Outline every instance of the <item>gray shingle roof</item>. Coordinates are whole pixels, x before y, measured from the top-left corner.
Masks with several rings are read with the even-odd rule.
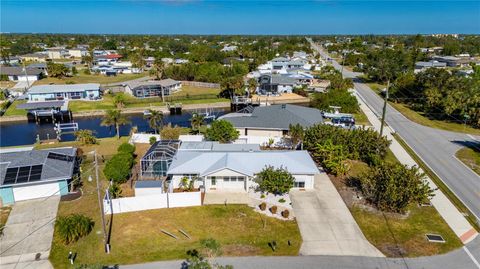
[[[54,85],[40,85],[31,87],[28,91],[29,94],[56,93],[71,92],[80,92],[88,90],[99,90],[100,88],[100,84],[96,83],[88,83],[86,84],[76,84]]]
[[[134,89],[141,86],[159,86],[166,87],[175,85],[181,82],[171,79],[170,78],[166,79],[157,81],[153,80],[149,81],[141,81],[135,80],[137,81],[131,81],[124,84],[128,86],[132,89]]]
[[[291,125],[299,124],[304,127],[309,127],[313,125],[323,123],[323,118],[321,112],[317,109],[294,105],[287,104],[285,105],[276,105],[261,107],[257,107],[254,109],[252,114],[246,114],[242,116],[226,117],[221,118],[228,121],[238,128],[247,128],[270,129],[289,130],[290,123]]]
[[[40,181],[51,181],[71,178],[76,161],[70,162],[48,158],[47,159],[48,154],[52,152],[70,156],[76,156],[76,148],[69,147],[67,148],[57,148],[42,150],[34,150],[10,152],[6,152],[0,153],[0,161],[1,165],[0,174],[0,186],[10,186],[4,183],[5,175],[7,168],[37,165],[43,165],[43,167]],[[21,185],[20,183],[15,185]]]
[[[271,84],[288,85],[293,85],[297,84],[298,80],[294,78],[288,76],[278,75],[272,75],[271,78]]]
[[[25,71],[20,67],[14,67],[0,66],[0,74],[10,75],[12,76],[14,75],[19,76],[23,76],[25,75]],[[27,66],[26,71],[27,75],[39,75],[43,72],[41,69],[37,68],[28,68]]]

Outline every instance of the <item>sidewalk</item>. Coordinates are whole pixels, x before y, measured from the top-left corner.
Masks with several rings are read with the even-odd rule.
[[[444,194],[440,191],[432,180],[428,177],[425,177],[430,187],[435,190],[434,192],[435,196],[431,200],[432,204],[454,232],[461,240],[465,244],[473,240],[478,234],[477,232]],[[393,136],[394,131],[388,126],[384,126],[384,133],[387,138],[392,141],[390,148],[397,159],[403,164],[410,166],[418,165],[411,157],[408,153]],[[380,131],[381,121],[375,114],[366,104],[360,95],[355,91],[354,94],[359,102],[360,107],[365,114],[375,130]]]

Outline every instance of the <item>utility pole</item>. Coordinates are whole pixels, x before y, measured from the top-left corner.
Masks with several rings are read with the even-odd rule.
[[[105,248],[106,253],[109,254],[110,252],[110,246],[108,242],[107,231],[106,233],[105,214],[103,204],[103,202],[101,198],[99,183],[99,179],[98,162],[96,149],[95,148],[94,153],[95,171],[96,177],[97,193],[98,197],[99,207],[101,212],[101,216],[103,229]]]
[[[384,99],[384,104],[382,114],[381,125],[380,132],[380,136],[384,135],[383,134],[383,130],[385,122],[386,112],[387,104],[389,96],[389,92],[390,80],[388,80]]]

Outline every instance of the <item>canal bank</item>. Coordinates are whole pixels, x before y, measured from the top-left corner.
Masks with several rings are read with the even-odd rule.
[[[31,145],[37,142],[37,137],[42,141],[47,140],[58,139],[53,123],[45,123],[37,124],[33,122],[24,121],[6,122],[0,124],[0,147],[6,147],[26,145]],[[164,125],[170,124],[173,126],[185,127],[187,128],[191,126],[190,121],[192,114],[196,112],[201,113],[208,113],[217,117],[228,113],[231,109],[222,107],[210,107],[208,108],[195,108],[184,109],[182,114],[176,115],[170,115],[167,110],[164,116]],[[78,129],[85,129],[92,130],[97,138],[101,138],[112,137],[116,135],[114,126],[102,126],[101,123],[103,119],[103,113],[95,114],[83,115],[82,117],[74,116],[74,122],[78,124]],[[136,113],[130,110],[127,116],[129,120],[129,124],[120,126],[120,136],[128,136],[134,127],[136,132],[149,133],[154,133],[154,131],[149,125],[143,114],[144,108]],[[73,133],[60,135],[60,141],[71,141],[75,140],[74,134]]]
[[[217,102],[219,103],[187,104],[182,105],[182,109],[189,111],[212,109],[230,109],[230,102]],[[123,108],[121,113],[128,114],[139,114],[144,112],[145,110],[150,109],[161,111],[165,114],[170,114],[169,109],[165,106],[146,106],[148,107]],[[101,116],[105,115],[105,110],[88,110],[90,111],[72,112],[74,119],[79,118],[91,117],[96,116]],[[0,117],[0,128],[3,123],[23,122],[27,122],[27,118],[26,114],[21,116],[4,116]]]

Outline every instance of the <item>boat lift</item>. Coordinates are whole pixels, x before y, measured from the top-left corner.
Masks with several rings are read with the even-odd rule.
[[[75,132],[79,130],[78,123],[74,122],[70,123],[56,123],[54,127],[54,129],[56,132],[58,136],[62,134],[74,133]]]

